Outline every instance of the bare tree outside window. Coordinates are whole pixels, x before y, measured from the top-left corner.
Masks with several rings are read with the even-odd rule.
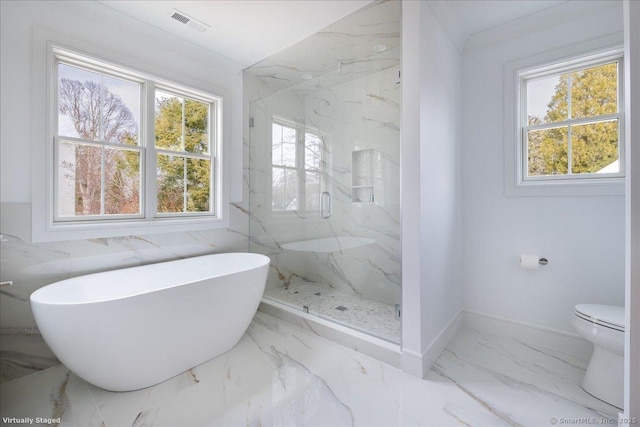
[[[102,75],[82,70],[86,74],[91,74],[93,78],[85,81],[63,78],[59,79],[58,94],[58,106],[60,121],[70,122],[73,130],[67,129],[60,133],[85,141],[65,140],[59,144],[60,160],[59,166],[63,171],[64,183],[74,183],[74,215],[127,214],[140,214],[140,152],[136,150],[126,150],[125,146],[138,146],[138,124],[133,113],[121,97],[100,81]],[[104,145],[103,142],[122,145],[122,148]],[[96,141],[96,145],[84,142]],[[66,65],[60,65],[69,68],[74,68]]]

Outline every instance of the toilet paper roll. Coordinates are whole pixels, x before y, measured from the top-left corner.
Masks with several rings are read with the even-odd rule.
[[[535,270],[539,269],[540,264],[539,263],[540,258],[538,255],[528,254],[522,254],[520,257],[520,264],[522,268],[531,270]]]

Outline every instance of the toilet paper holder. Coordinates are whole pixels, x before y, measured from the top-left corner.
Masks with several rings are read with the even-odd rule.
[[[541,257],[538,262],[540,265],[544,265],[543,266],[548,264],[548,259],[543,257]]]

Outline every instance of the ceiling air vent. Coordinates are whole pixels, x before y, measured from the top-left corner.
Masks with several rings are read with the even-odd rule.
[[[191,28],[200,32],[204,32],[211,27],[208,25],[176,9],[172,9],[169,14],[170,17],[181,23],[186,25]]]

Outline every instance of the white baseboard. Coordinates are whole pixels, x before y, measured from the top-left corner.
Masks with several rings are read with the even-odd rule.
[[[426,375],[444,350],[461,328],[463,323],[463,313],[459,312],[440,332],[436,338],[424,349],[422,350],[421,354],[413,351],[404,349],[402,352],[402,370],[411,375],[422,378]]]
[[[419,378],[423,378],[426,373],[424,370],[423,359],[423,355],[413,351],[404,349],[406,350],[402,350],[401,361],[401,367],[402,371],[412,376]]]
[[[463,325],[463,312],[461,311],[453,318],[423,352],[422,357],[422,378],[426,375],[445,349],[455,336]]]
[[[504,318],[470,310],[464,310],[464,319],[463,326],[510,338],[517,339],[528,344],[541,346],[550,349],[580,357],[584,359],[590,359],[593,349],[592,344],[578,335],[536,325]]]

